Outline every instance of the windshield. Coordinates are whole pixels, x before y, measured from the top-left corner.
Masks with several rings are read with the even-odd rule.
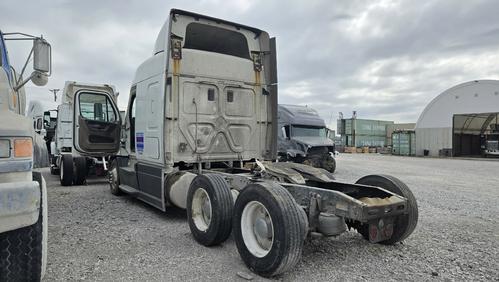
[[[4,40],[4,39],[2,34],[0,30],[0,67],[4,69],[8,76],[9,80],[12,80],[11,73],[11,71],[9,63],[8,56]]]
[[[326,128],[324,127],[303,126],[294,125],[292,128],[292,133],[293,137],[326,137]]]

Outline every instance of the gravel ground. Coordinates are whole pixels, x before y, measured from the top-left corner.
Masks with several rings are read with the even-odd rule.
[[[499,161],[413,158],[367,154],[344,154],[337,157],[338,168],[335,174],[338,180],[353,182],[362,176],[375,173],[392,174],[407,183],[416,196],[419,206],[419,223],[414,233],[402,244],[387,246],[367,243],[353,230],[333,239],[316,239],[306,242],[301,262],[290,272],[276,278],[283,281],[368,280],[492,280],[499,281]],[[249,272],[239,257],[232,237],[220,247],[207,248],[197,244],[191,236],[184,211],[173,208],[164,213],[128,196],[117,197],[110,194],[105,179],[90,179],[86,186],[60,187],[58,177],[49,174],[47,169],[44,174],[48,184],[49,202],[49,242],[48,265],[45,281],[60,280],[138,280],[142,281],[169,280],[210,280],[225,281],[244,280],[236,274],[243,271],[258,281],[263,279]]]

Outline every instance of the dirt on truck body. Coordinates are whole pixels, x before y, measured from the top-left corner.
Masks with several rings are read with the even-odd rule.
[[[47,226],[47,196],[45,180],[40,172],[33,169],[48,165],[46,144],[42,137],[35,133],[31,118],[25,116],[25,107],[26,97],[24,85],[30,81],[39,86],[44,86],[48,81],[51,71],[51,45],[42,37],[34,36],[20,32],[4,33],[0,29],[0,281],[38,281],[42,279],[46,268],[47,244],[48,231]],[[33,46],[20,73],[18,73],[10,63],[6,43],[9,40],[33,41]],[[31,60],[33,61],[33,73],[24,76],[26,68]]]
[[[355,184],[336,182],[329,171],[304,164],[277,162],[277,92],[276,41],[263,30],[186,11],[173,9],[159,34],[151,56],[138,67],[130,92],[128,105],[121,129],[121,142],[114,147],[116,155],[111,162],[109,173],[110,191],[116,195],[127,193],[167,213],[170,205],[186,209],[189,226],[194,240],[206,246],[221,245],[233,232],[239,254],[249,269],[263,276],[273,276],[291,269],[300,259],[304,241],[312,231],[328,236],[340,235],[349,226],[357,229],[368,241],[390,244],[403,240],[413,232],[417,221],[417,203],[406,185],[394,177],[377,175],[363,177]],[[91,150],[93,145],[87,142],[85,150]],[[378,199],[374,205],[368,198]]]

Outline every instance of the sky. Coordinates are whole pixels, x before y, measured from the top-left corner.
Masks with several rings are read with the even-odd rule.
[[[167,18],[171,8],[183,9],[256,27],[277,38],[279,93],[279,103],[307,105],[317,110],[331,128],[336,128],[336,120],[340,111],[349,118],[354,110],[359,118],[384,119],[399,122],[415,122],[426,105],[441,92],[457,84],[477,79],[499,79],[499,1],[456,1],[452,0],[398,1],[310,0],[306,1],[236,0],[163,1],[131,0],[114,1],[104,0],[71,1],[67,0],[36,1],[2,0],[0,4],[0,29],[4,32],[18,31],[36,35],[42,34],[52,44],[53,60],[53,74],[45,87],[37,87],[30,83],[26,87],[28,99],[42,100],[48,108],[55,105],[50,89],[63,88],[65,80],[114,84],[120,93],[118,106],[125,110],[131,82],[137,67],[150,56],[159,30]],[[31,46],[26,42],[8,41],[13,66],[20,70]]]

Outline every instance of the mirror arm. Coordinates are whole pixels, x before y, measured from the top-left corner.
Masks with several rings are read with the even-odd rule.
[[[23,67],[19,76],[19,78],[17,82],[16,80],[16,84],[19,84],[27,66],[29,62],[34,51],[34,48],[32,47],[27,59]],[[16,91],[25,84],[28,82],[26,80],[22,85],[17,88]],[[31,75],[30,78],[31,80]]]
[[[35,73],[34,71],[28,78],[21,82],[15,83],[18,84],[14,87],[14,91],[16,91],[16,92],[28,82],[31,80]],[[21,75],[19,79],[20,81],[21,79]]]

